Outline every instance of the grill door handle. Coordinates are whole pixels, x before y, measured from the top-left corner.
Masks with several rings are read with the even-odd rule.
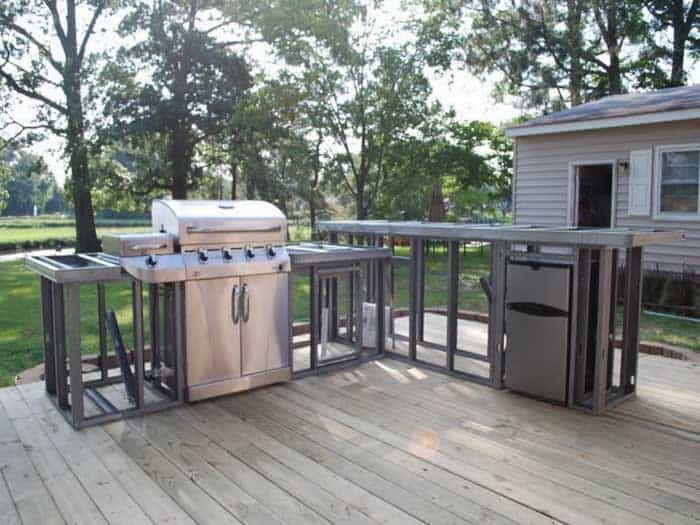
[[[244,283],[242,287],[241,300],[241,308],[240,306],[241,313],[241,317],[244,322],[248,322],[249,318],[250,308],[250,294],[248,290],[248,285]]]
[[[240,288],[238,285],[234,285],[232,292],[231,312],[233,324],[238,324],[240,315],[237,306],[240,300]]]
[[[216,227],[210,227],[188,226],[186,231],[189,233],[272,233],[281,231],[281,225],[277,225],[275,226],[256,228],[244,228]]]

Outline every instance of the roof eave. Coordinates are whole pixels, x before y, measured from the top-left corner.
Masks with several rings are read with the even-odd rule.
[[[560,123],[533,125],[529,126],[525,125],[508,128],[505,133],[509,138],[581,131],[648,124],[700,119],[700,108],[650,113],[618,117],[585,120]]]

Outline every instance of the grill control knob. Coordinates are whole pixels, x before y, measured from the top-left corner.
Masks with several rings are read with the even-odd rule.
[[[200,262],[206,262],[208,259],[208,255],[206,251],[206,250],[201,249],[199,250],[198,251],[198,258]]]
[[[246,247],[245,250],[245,257],[251,259],[255,257],[255,254],[252,248],[248,247]]]
[[[148,267],[152,267],[156,266],[157,262],[157,260],[155,256],[153,255],[149,255],[146,260],[146,264]]]
[[[275,257],[276,253],[276,251],[274,247],[270,246],[267,249],[267,253],[268,257],[272,258]]]
[[[223,249],[222,255],[224,260],[230,261],[233,257],[230,249]]]

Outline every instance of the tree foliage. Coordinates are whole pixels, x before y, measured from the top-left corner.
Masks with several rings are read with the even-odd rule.
[[[168,190],[174,198],[186,198],[188,190],[196,189],[203,174],[203,167],[196,162],[199,148],[207,141],[219,138],[228,125],[238,105],[253,83],[245,60],[231,49],[231,43],[216,36],[217,21],[222,15],[222,1],[187,1],[139,2],[121,24],[120,33],[125,35],[143,32],[146,36],[141,42],[121,48],[116,61],[104,69],[103,77],[110,88],[104,115],[112,122],[112,133],[117,137],[127,137],[132,147],[143,149],[151,142],[161,149],[157,158],[163,162],[142,173],[139,182],[140,193],[147,193],[155,189]]]
[[[95,228],[91,191],[92,181],[88,165],[90,124],[86,117],[83,97],[85,80],[90,73],[90,55],[89,46],[98,21],[114,3],[103,0],[6,0],[0,3],[0,34],[3,44],[0,54],[0,78],[3,82],[3,92],[6,98],[3,110],[4,127],[14,130],[11,140],[26,132],[46,131],[56,135],[64,141],[69,161],[73,203],[76,216],[76,249],[84,251],[95,251],[99,249]],[[19,97],[38,108],[38,118],[32,123],[23,122],[15,116],[16,107],[8,93]]]
[[[37,213],[52,213],[63,210],[63,195],[54,178],[48,171],[47,167],[42,158],[36,155],[20,149],[6,147],[0,155],[0,215],[11,216],[32,215],[36,206]]]
[[[684,55],[697,43],[697,0],[692,0],[686,7],[683,0],[474,0],[451,3],[429,0],[423,3],[429,15],[417,24],[421,42],[430,63],[447,69],[458,62],[480,75],[495,74],[499,80],[496,96],[515,95],[530,107],[551,111],[599,98],[604,95],[621,93],[632,87],[664,87],[681,84],[685,78]],[[672,47],[667,44],[668,32],[673,32]]]
[[[441,113],[437,113],[421,129],[419,135],[406,138],[393,146],[388,159],[387,181],[378,200],[377,211],[379,215],[400,219],[437,220],[469,218],[508,199],[510,195],[512,145],[500,129],[487,122],[473,121],[464,123],[458,122]]]

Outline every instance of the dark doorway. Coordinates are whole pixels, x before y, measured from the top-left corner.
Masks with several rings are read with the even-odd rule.
[[[601,164],[599,165],[586,165],[577,167],[578,183],[577,226],[584,227],[611,227],[611,212],[613,172],[611,164]]]

